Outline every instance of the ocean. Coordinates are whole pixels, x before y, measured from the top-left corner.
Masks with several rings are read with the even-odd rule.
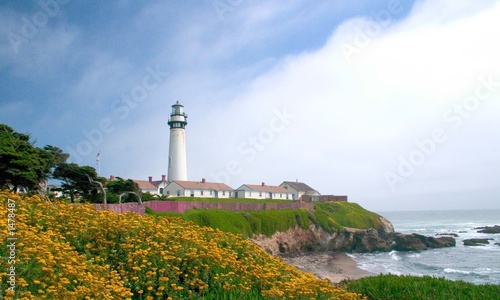
[[[394,225],[395,231],[403,233],[415,233],[432,236],[442,233],[456,233],[456,247],[433,249],[417,252],[404,252],[394,251],[383,253],[349,254],[358,264],[360,268],[370,272],[387,274],[408,275],[444,277],[451,280],[460,280],[476,284],[500,284],[500,245],[493,245],[500,242],[500,234],[489,234],[477,233],[476,227],[500,225],[500,209],[493,210],[466,210],[430,211],[378,212]],[[464,246],[462,240],[470,238],[492,238],[487,246]]]

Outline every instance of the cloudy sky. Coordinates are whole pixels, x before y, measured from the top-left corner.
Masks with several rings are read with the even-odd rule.
[[[376,211],[401,210],[500,208],[500,1],[463,1],[441,0],[417,1],[379,0],[283,1],[206,0],[200,1],[43,1],[1,1],[0,7],[0,121],[21,132],[31,134],[40,148],[49,143],[71,153],[71,161],[96,167],[96,155],[100,150],[101,176],[113,175],[135,179],[160,178],[167,168],[169,130],[167,122],[173,104],[177,101],[184,105],[188,116],[187,134],[188,178],[194,180],[224,181],[234,188],[246,183],[278,185],[285,180],[304,181],[324,194],[347,194],[350,200]]]

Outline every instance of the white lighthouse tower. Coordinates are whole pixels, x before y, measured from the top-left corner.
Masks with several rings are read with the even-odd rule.
[[[187,181],[186,147],[185,130],[187,116],[184,112],[184,106],[177,101],[176,104],[172,105],[172,112],[168,124],[170,127],[170,141],[169,150],[168,173],[167,179],[169,182],[175,180]]]

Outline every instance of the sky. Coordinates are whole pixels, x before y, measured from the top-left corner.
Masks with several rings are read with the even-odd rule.
[[[244,184],[278,185],[284,181],[303,181],[324,194],[348,195],[349,199],[371,210],[500,209],[500,1],[404,0],[307,1],[303,0],[277,1],[213,0],[193,1],[95,1],[0,1],[0,122],[32,136],[36,146],[54,145],[71,154],[70,162],[97,167],[96,156],[100,152],[100,175],[146,180],[151,175],[155,180],[167,173],[169,132],[167,123],[172,105],[180,101],[189,117],[186,130],[188,179],[225,182],[235,189]]]

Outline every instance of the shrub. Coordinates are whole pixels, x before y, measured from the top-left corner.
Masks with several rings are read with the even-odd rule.
[[[421,277],[411,276],[383,275],[377,275],[379,276],[367,277],[355,280],[341,282],[340,286],[354,292],[366,295],[370,299],[398,300],[402,299],[413,300],[442,300],[465,299],[470,300],[495,299],[499,299],[500,291],[500,285],[477,285],[460,281],[454,281],[428,276]]]
[[[16,280],[15,295],[8,291],[7,274],[4,270],[11,266],[5,258],[0,261],[0,298],[13,299],[216,299],[359,299],[360,295],[337,288],[327,281],[315,278],[312,274],[303,272],[271,256],[251,242],[241,236],[195,225],[179,218],[152,216],[142,216],[132,213],[118,215],[110,211],[96,211],[91,204],[74,205],[58,202],[46,202],[37,196],[29,197],[0,191],[0,213],[6,217],[8,199],[15,201],[16,253]],[[0,257],[7,257],[7,244],[8,225],[5,221],[0,223]],[[234,222],[238,226],[238,218],[226,223]]]

